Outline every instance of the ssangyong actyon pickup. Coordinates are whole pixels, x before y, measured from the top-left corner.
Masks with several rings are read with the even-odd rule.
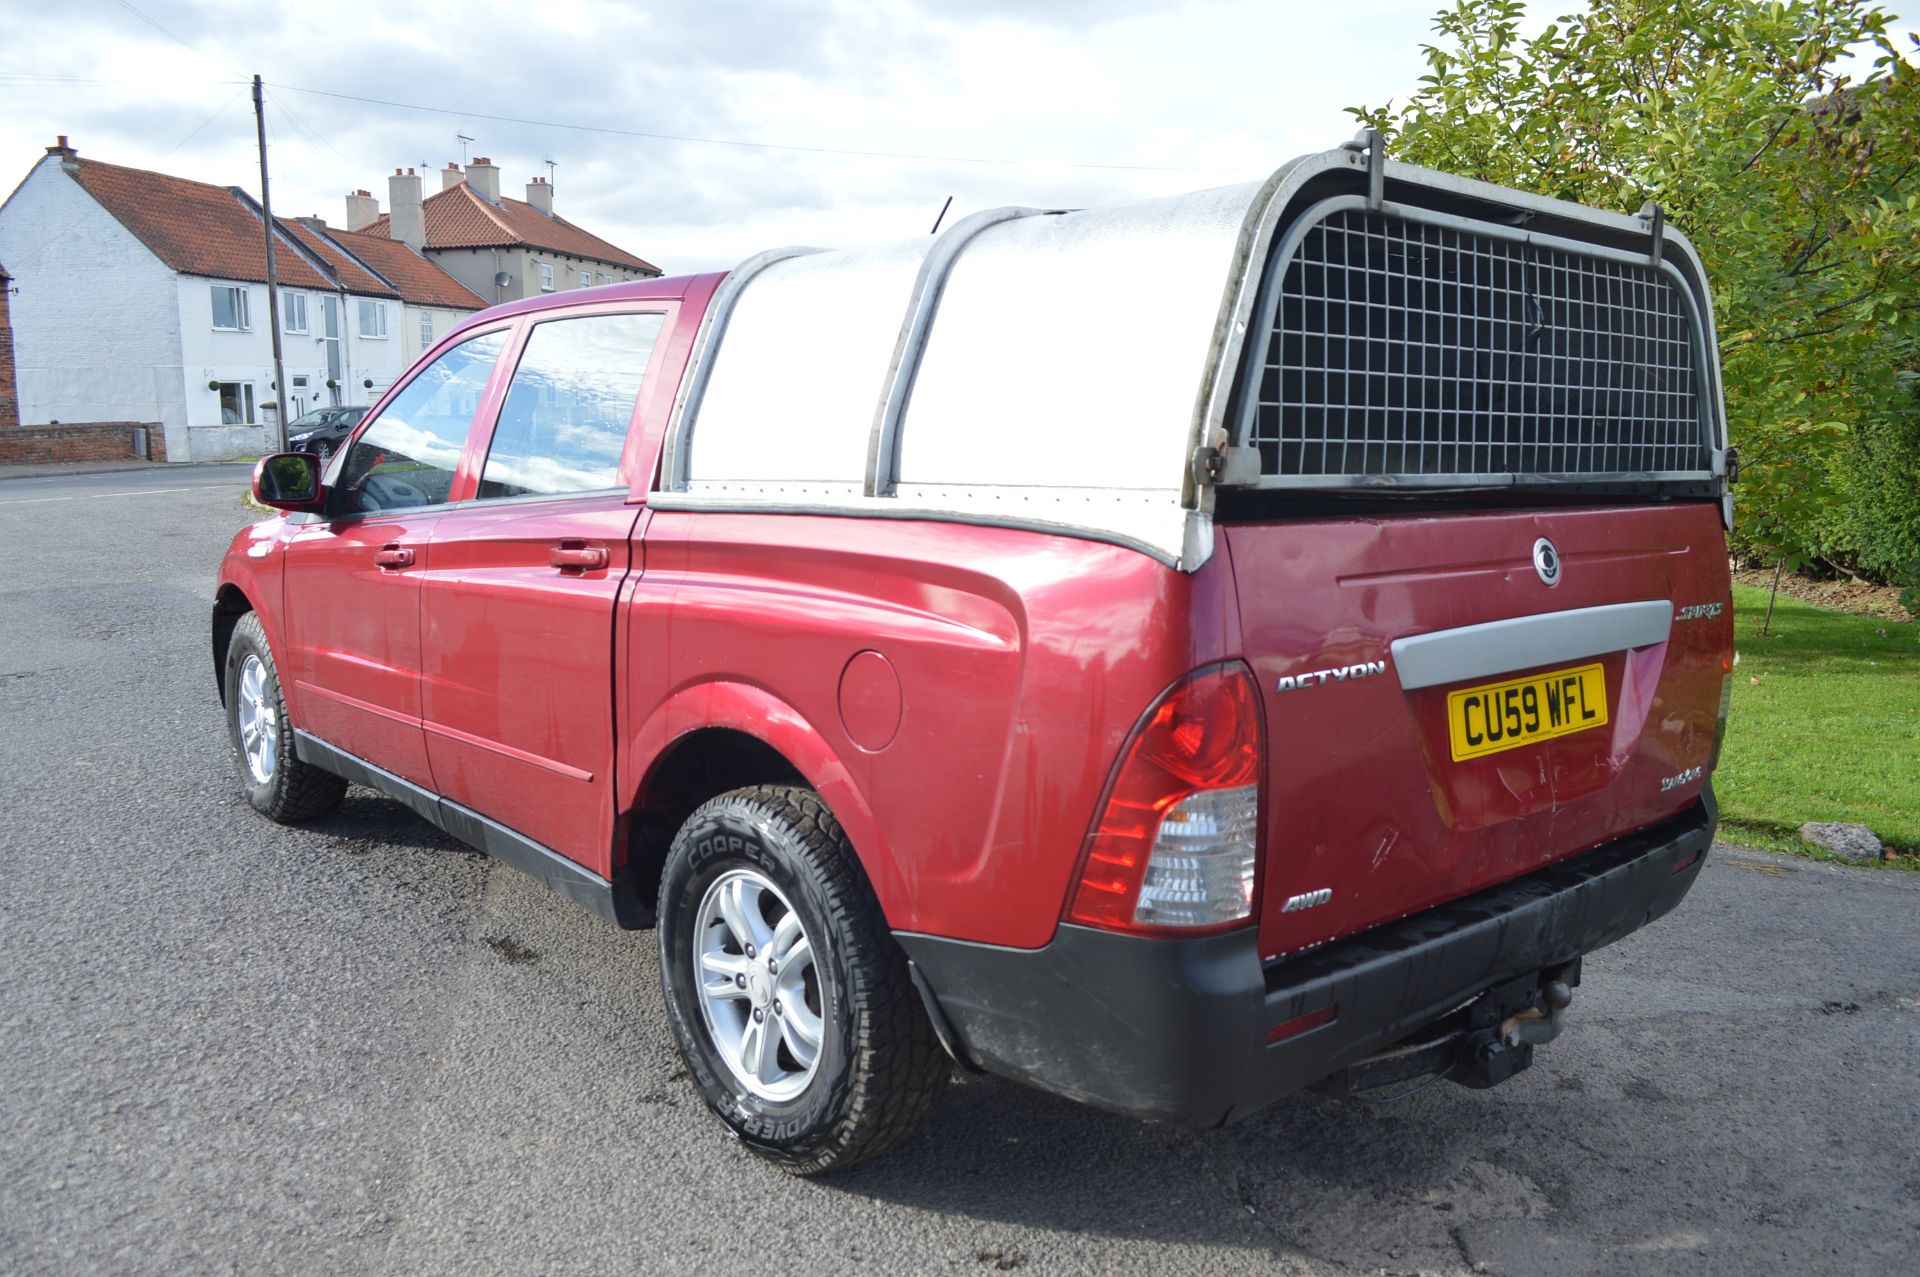
[[[1486,1087],[1515,1074],[1564,1025],[1586,955],[1673,909],[1698,875],[1717,821],[1709,782],[1724,724],[1730,656],[1728,455],[1708,287],[1688,241],[1659,217],[1610,214],[1391,162],[1367,143],[1296,159],[1264,182],[1092,211],[991,208],[931,236],[862,250],[772,250],[727,273],[639,281],[495,306],[450,332],[374,407],[332,459],[281,453],[256,467],[257,499],[284,512],[239,534],[219,571],[211,644],[241,781],[254,808],[278,822],[323,818],[350,782],[368,785],[623,928],[657,928],[662,998],[694,1088],[739,1141],[800,1173],[834,1169],[894,1147],[921,1122],[955,1063],[1138,1117],[1207,1127],[1245,1117],[1299,1089],[1364,1090],[1434,1075]]]

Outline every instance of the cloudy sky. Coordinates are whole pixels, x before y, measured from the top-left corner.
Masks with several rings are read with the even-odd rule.
[[[0,192],[10,188],[61,132],[91,158],[259,189],[248,75],[266,78],[275,210],[344,221],[343,193],[364,186],[382,199],[395,165],[435,170],[461,155],[460,132],[501,167],[503,193],[514,195],[553,158],[557,211],[674,273],[721,267],[775,244],[851,244],[924,233],[949,195],[956,215],[999,204],[1082,206],[1258,178],[1292,155],[1333,145],[1354,131],[1342,108],[1404,97],[1424,69],[1418,52],[1440,0],[1055,0],[656,0],[640,4],[592,0],[340,0],[280,8],[253,0],[70,0],[6,5],[0,15]],[[1568,0],[1533,0],[1536,22],[1571,7]]]

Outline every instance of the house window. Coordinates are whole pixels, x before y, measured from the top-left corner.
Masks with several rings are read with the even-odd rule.
[[[613,282],[613,277],[610,273],[604,272],[598,272],[598,281],[602,284],[609,284]]]
[[[242,286],[211,285],[212,325],[215,329],[243,331],[250,327],[248,308],[248,289]]]
[[[215,387],[219,401],[221,425],[238,425],[251,424],[255,419],[254,388],[253,383],[237,382],[221,382]]]
[[[375,339],[384,339],[388,336],[386,307],[384,302],[365,299],[358,299],[359,334],[362,338]]]
[[[307,313],[307,298],[304,294],[292,293],[284,293],[281,298],[283,314],[283,326],[285,333],[304,334],[309,331]]]
[[[552,265],[541,262],[538,266],[540,275],[542,291],[549,292],[555,290],[554,275],[554,269]]]
[[[431,313],[423,310],[419,314],[419,334],[420,346],[423,351],[430,347],[433,342],[433,326]]]
[[[593,281],[591,272],[581,271],[578,276],[580,287],[588,287],[592,285]]]

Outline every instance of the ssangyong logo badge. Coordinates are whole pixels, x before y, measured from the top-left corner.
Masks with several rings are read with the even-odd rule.
[[[1532,553],[1534,567],[1541,581],[1548,587],[1556,586],[1561,576],[1561,560],[1555,545],[1545,537],[1535,540]]]

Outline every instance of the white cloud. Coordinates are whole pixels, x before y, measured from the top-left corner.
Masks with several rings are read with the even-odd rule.
[[[640,7],[600,0],[432,0],[407,6],[351,0],[270,11],[238,0],[128,0],[198,53],[103,0],[83,8],[14,6],[0,16],[0,184],[17,180],[60,132],[93,158],[258,190],[253,123],[243,78],[257,70],[271,83],[505,116],[793,146],[996,160],[896,159],[653,140],[399,109],[269,88],[275,210],[343,220],[342,194],[361,186],[381,197],[395,165],[436,169],[459,155],[456,131],[500,165],[508,195],[556,158],[556,211],[674,272],[724,267],[761,248],[784,243],[847,244],[923,233],[949,194],[956,215],[997,204],[1081,206],[1257,178],[1297,153],[1330,146],[1353,132],[1343,108],[1404,96],[1424,69],[1418,51],[1441,0],[1347,0],[1339,5],[1212,0],[1175,6],[1124,0],[758,0],[663,0]],[[1568,0],[1534,4],[1539,17],[1563,10]]]

